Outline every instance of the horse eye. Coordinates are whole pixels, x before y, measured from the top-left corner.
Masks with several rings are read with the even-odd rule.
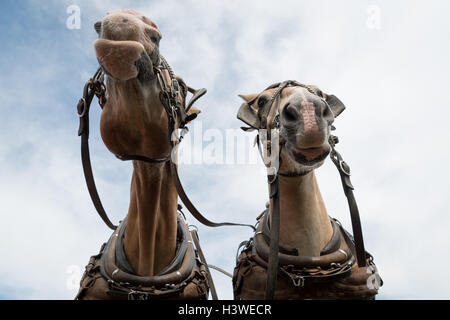
[[[98,34],[100,33],[102,24],[99,20],[98,23],[97,21],[94,25],[94,28]]]
[[[260,97],[258,101],[258,103],[257,103],[259,108],[263,108],[267,101],[267,98],[263,97]]]

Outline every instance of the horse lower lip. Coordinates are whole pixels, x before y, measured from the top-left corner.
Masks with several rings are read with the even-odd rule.
[[[137,77],[138,71],[135,62],[141,59],[142,55],[145,51],[144,47],[141,43],[134,41],[118,41],[103,39],[97,39],[94,43],[95,52],[99,62],[108,73],[114,78],[122,80],[128,80]]]
[[[313,160],[319,157],[328,151],[328,148],[324,147],[318,147],[314,148],[297,148],[296,152],[300,153],[308,160]]]

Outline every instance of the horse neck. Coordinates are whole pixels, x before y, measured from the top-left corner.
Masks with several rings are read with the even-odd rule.
[[[124,238],[124,250],[128,261],[138,275],[147,276],[152,276],[158,273],[169,264],[175,255],[177,231],[177,194],[170,168],[170,162],[155,164],[138,161],[133,161],[133,172],[131,184],[130,202]],[[159,118],[164,109],[159,101],[159,89],[156,81],[152,81],[144,92],[137,80],[130,80],[114,87],[117,91],[113,92],[130,107],[141,107],[129,103],[130,91],[135,93],[134,101],[141,101],[154,104],[155,108],[149,108],[150,112],[154,112],[153,118]]]
[[[305,176],[295,177],[289,177],[279,176],[280,208],[280,241],[292,247],[299,248],[299,255],[319,256],[320,252],[332,237],[332,229],[328,215],[313,171]]]
[[[134,168],[131,185],[130,203],[124,239],[124,249],[127,259],[138,275],[147,276],[155,275],[168,265],[175,255],[177,231],[177,193],[173,181],[169,162],[162,164],[151,164],[137,161],[133,161]]]

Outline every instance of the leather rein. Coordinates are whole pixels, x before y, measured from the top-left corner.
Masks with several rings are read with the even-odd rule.
[[[196,114],[187,115],[187,113],[194,103],[207,92],[205,88],[196,90],[189,87],[183,82],[181,83],[175,76],[171,68],[163,56],[160,55],[161,62],[159,66],[154,68],[158,83],[160,87],[160,99],[168,117],[169,131],[169,135],[168,140],[171,145],[171,149],[168,156],[161,158],[151,158],[140,155],[114,155],[119,159],[124,161],[129,160],[143,161],[149,163],[161,163],[170,162],[170,166],[177,192],[184,205],[199,222],[209,227],[232,226],[246,226],[255,230],[254,225],[226,222],[217,223],[209,220],[195,207],[187,195],[181,183],[178,173],[177,166],[171,159],[172,152],[176,146],[183,139],[183,135],[188,131],[186,124],[196,118]],[[101,218],[110,229],[114,230],[118,227],[112,223],[107,214],[102,204],[97,190],[90,160],[89,143],[89,116],[90,106],[94,96],[97,96],[100,107],[103,109],[106,102],[106,87],[104,83],[104,71],[100,66],[93,77],[84,85],[83,96],[79,101],[77,107],[77,111],[80,121],[78,135],[81,136],[81,157],[84,174],[89,193],[95,208]],[[166,83],[162,74],[163,69],[167,70],[169,74],[171,82],[170,84]],[[193,94],[189,102],[186,104],[187,91]],[[179,119],[179,128],[176,128],[176,124]],[[178,134],[178,129],[182,129],[181,134]],[[179,98],[180,94],[183,98],[181,102]]]
[[[270,164],[265,162],[267,169],[267,178],[269,186],[269,196],[272,202],[270,234],[270,249],[268,263],[266,288],[265,297],[266,300],[273,300],[279,267],[279,254],[280,214],[280,197],[278,175],[287,176],[287,177],[304,175],[310,172],[295,174],[277,172],[270,167]],[[352,224],[357,262],[359,267],[365,267],[367,263],[359,212],[353,192],[354,188],[350,179],[350,167],[343,159],[341,155],[336,151],[335,146],[339,141],[337,136],[330,135],[329,142],[331,148],[330,157],[332,161],[338,169],[345,195],[348,201]],[[276,90],[261,110],[257,110],[260,121],[260,127],[243,128],[245,131],[257,129],[267,129],[267,156],[271,151],[271,129],[279,130],[279,110],[282,90],[287,87],[298,86],[305,88],[311,93],[317,96],[328,105],[326,101],[309,87],[294,80],[288,80],[283,82],[274,84],[266,88],[265,90],[276,88]],[[250,106],[259,98],[259,95],[246,103]],[[256,142],[262,156],[258,133]],[[281,154],[282,141],[279,150]]]

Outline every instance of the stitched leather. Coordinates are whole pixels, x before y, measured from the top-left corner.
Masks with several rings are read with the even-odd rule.
[[[180,216],[177,219],[177,243],[175,255],[171,262],[157,274],[158,276],[170,273],[177,270],[180,266],[183,261],[188,245],[188,236],[186,232],[185,228],[183,228],[183,222]],[[130,274],[136,275],[135,271],[129,263],[126,257],[123,247],[123,240],[124,234],[126,227],[126,223],[127,219],[125,218],[123,222],[118,229],[118,234],[115,249],[115,253],[116,263],[119,269],[123,270]]]
[[[119,229],[112,234],[106,246],[100,262],[100,271],[105,278],[122,283],[128,283],[145,287],[161,287],[167,284],[180,283],[188,279],[195,265],[196,257],[191,238],[189,238],[188,246],[181,265],[178,270],[161,275],[151,276],[140,276],[126,272],[125,270],[121,270],[116,263],[115,249],[117,244],[117,237]],[[182,227],[185,229],[186,235],[189,233],[186,224]]]
[[[332,236],[340,239],[339,246],[335,251],[328,253],[322,251],[323,255],[317,257],[299,256],[279,252],[279,264],[278,275],[273,299],[373,299],[378,292],[378,287],[370,285],[370,277],[377,277],[382,285],[382,281],[377,272],[371,255],[367,252],[367,267],[360,267],[355,262],[355,249],[352,236],[343,228],[337,220],[332,219],[333,228],[340,236]],[[235,299],[264,299],[264,284],[268,274],[268,258],[269,248],[262,233],[264,221],[268,216],[263,216],[254,237],[246,243],[246,247],[238,257],[233,276],[233,287]],[[342,250],[347,254],[342,254]]]
[[[333,231],[332,236],[330,240],[324,247],[321,251],[319,255],[325,255],[335,251],[339,248],[341,239],[341,235],[339,231],[339,228],[334,220],[330,218],[330,222]],[[270,215],[269,215],[267,210],[265,210],[261,218],[262,230],[262,234],[266,243],[270,243],[270,232],[269,219]],[[289,246],[285,244],[280,241],[279,244],[279,252],[290,255],[299,255],[299,249]]]
[[[278,252],[279,262],[280,265],[293,265],[299,267],[328,267],[332,263],[343,263],[347,261],[351,258],[352,254],[344,239],[339,236],[340,240],[339,247],[346,253],[336,250],[328,254],[315,257],[298,255],[288,254],[282,252]],[[257,253],[264,261],[269,261],[270,252],[270,248],[263,234],[263,225],[261,222],[258,226],[254,239],[254,246]]]

